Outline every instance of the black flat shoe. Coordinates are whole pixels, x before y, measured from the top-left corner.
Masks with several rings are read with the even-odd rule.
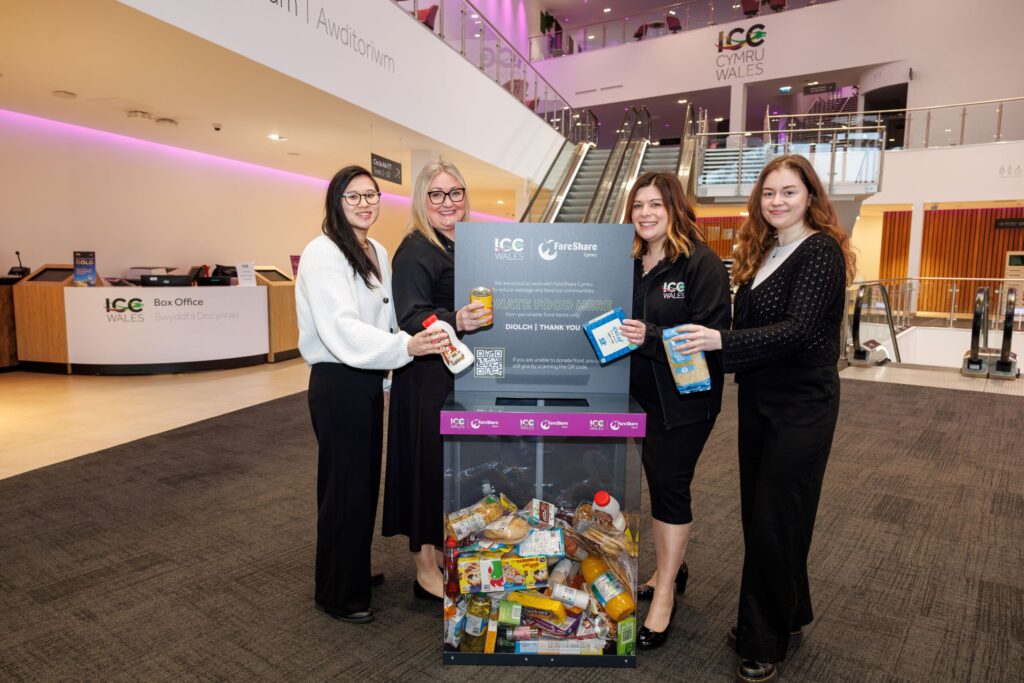
[[[778,673],[777,664],[769,662],[758,662],[754,660],[743,660],[737,669],[736,680],[739,683],[763,683],[776,680]]]
[[[802,629],[799,628],[790,632],[789,637],[788,648],[793,649],[797,647],[801,644],[803,635]],[[727,635],[727,641],[732,650],[736,650],[737,636],[737,631],[736,627],[731,627]]]
[[[345,612],[317,603],[315,607],[332,618],[339,621],[355,624],[364,624],[374,621],[374,614],[371,608],[364,610],[349,612]]]
[[[677,604],[674,601],[669,623],[664,630],[660,632],[654,631],[644,626],[641,627],[637,636],[637,647],[641,650],[650,650],[655,649],[661,646],[666,642],[673,621],[676,613]]]
[[[439,603],[443,603],[443,598],[433,594],[421,586],[415,578],[413,592],[415,598],[434,601]]]
[[[377,587],[381,586],[384,582],[384,578],[385,578],[383,573],[379,573],[371,575],[370,580],[370,587]]]
[[[676,591],[677,595],[684,595],[688,579],[688,565],[684,562],[677,573],[675,581]],[[641,584],[637,590],[637,596],[638,600],[650,600],[653,598],[655,587],[645,584]]]

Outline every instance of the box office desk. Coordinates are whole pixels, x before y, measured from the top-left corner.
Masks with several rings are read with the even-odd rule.
[[[502,494],[522,511],[533,499],[549,503],[566,512],[576,510],[580,503],[593,500],[596,491],[606,490],[619,502],[626,522],[624,537],[632,541],[629,552],[620,555],[623,582],[636,605],[637,557],[642,468],[639,447],[646,428],[646,415],[629,395],[607,394],[537,398],[455,390],[441,413],[441,430],[444,442],[444,502],[446,515],[474,504],[487,494]],[[598,652],[597,644],[583,653],[576,632],[567,638],[543,637],[504,648],[491,654],[461,651],[446,643],[444,664],[465,664],[635,667],[635,613],[632,619],[620,621],[614,626],[625,636],[606,639]],[[462,617],[451,604],[454,620]],[[460,592],[459,602],[468,597]]]

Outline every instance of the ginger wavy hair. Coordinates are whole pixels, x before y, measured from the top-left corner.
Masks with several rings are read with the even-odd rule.
[[[739,229],[734,256],[733,285],[741,285],[752,281],[769,253],[775,247],[776,231],[764,218],[761,208],[761,198],[766,178],[773,170],[790,169],[799,176],[809,194],[809,203],[804,223],[813,230],[827,234],[837,242],[842,252],[846,266],[846,283],[850,285],[856,272],[856,256],[853,252],[848,232],[842,228],[835,210],[814,168],[806,158],[798,155],[783,155],[770,160],[762,170],[747,203],[748,216]]]
[[[677,176],[671,173],[661,172],[647,172],[638,178],[631,189],[626,204],[628,215],[632,223],[633,204],[638,191],[649,186],[657,188],[660,193],[668,215],[667,235],[664,249],[666,259],[672,263],[681,255],[689,257],[693,250],[695,243],[705,243],[704,237],[696,222],[696,215]],[[634,233],[633,250],[633,258],[640,258],[647,253],[647,243]]]

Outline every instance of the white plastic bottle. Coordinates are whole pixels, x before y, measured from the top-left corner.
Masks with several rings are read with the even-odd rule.
[[[458,339],[456,332],[450,325],[439,319],[433,314],[423,321],[423,328],[437,330],[445,333],[448,343],[441,355],[448,369],[454,374],[458,374],[471,366],[474,362],[474,356],[468,347]]]
[[[593,510],[597,513],[602,513],[608,516],[613,527],[620,532],[624,531],[626,523],[625,519],[620,510],[619,502],[605,490],[600,490],[595,494],[593,504]]]

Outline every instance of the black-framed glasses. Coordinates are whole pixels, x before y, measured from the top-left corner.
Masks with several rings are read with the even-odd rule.
[[[376,191],[369,191],[364,193],[350,192],[341,195],[347,205],[355,207],[360,203],[360,199],[364,199],[368,205],[374,205],[379,204],[381,193]]]
[[[465,197],[465,188],[454,188],[447,192],[445,192],[438,190],[430,191],[426,194],[430,202],[435,205],[440,205],[444,203],[446,197],[450,199],[453,203],[461,202]]]

